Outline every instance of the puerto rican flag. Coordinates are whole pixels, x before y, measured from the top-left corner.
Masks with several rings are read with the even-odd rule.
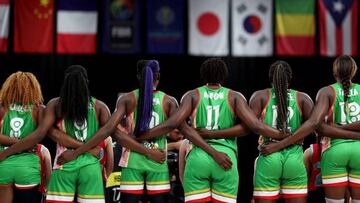
[[[57,23],[57,52],[67,54],[94,54],[96,51],[96,39],[98,22],[98,18],[97,5],[96,0],[58,0]]]
[[[326,56],[336,56],[345,54],[348,55],[357,55],[358,51],[357,43],[358,31],[358,0],[319,0],[319,17],[320,39],[320,51],[321,55]]]

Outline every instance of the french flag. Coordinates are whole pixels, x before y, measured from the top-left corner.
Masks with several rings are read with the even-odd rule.
[[[10,4],[9,0],[0,0],[0,52],[5,52],[7,51],[8,43],[9,23]]]
[[[57,23],[57,52],[65,54],[92,54],[96,53],[96,41],[98,18],[97,5],[96,0],[58,0]]]
[[[319,0],[319,7],[320,49],[320,55],[325,56],[352,55],[357,55],[358,51],[358,44],[357,40],[358,36],[358,0]]]

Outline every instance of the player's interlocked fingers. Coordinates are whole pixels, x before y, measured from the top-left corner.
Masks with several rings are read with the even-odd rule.
[[[214,160],[225,170],[227,170],[231,169],[232,165],[232,162],[228,155],[222,152],[219,152],[217,150],[213,156]]]
[[[77,156],[76,155],[74,152],[75,151],[69,150],[67,150],[64,152],[58,157],[57,164],[62,165],[75,159],[76,159]]]
[[[147,154],[146,156],[150,159],[156,162],[161,163],[161,164],[165,162],[166,158],[166,154],[164,150],[156,149],[149,149]]]

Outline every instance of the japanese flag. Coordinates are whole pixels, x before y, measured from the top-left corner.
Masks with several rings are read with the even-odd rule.
[[[216,56],[224,56],[228,55],[229,51],[229,42],[228,38],[229,22],[229,0],[189,0],[189,55]]]

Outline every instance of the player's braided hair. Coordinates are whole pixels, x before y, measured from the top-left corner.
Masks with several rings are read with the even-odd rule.
[[[135,128],[135,133],[134,131],[135,136],[139,136],[142,132],[146,131],[149,127],[152,115],[153,95],[153,83],[155,80],[159,80],[160,76],[160,69],[158,61],[154,60],[141,60],[137,62],[137,75],[140,83],[139,92],[139,100],[137,103],[137,116]]]
[[[226,63],[222,60],[218,58],[209,58],[203,62],[200,68],[200,75],[202,80],[206,83],[210,83],[214,84],[218,83],[221,84],[224,82],[228,75],[228,69]]]
[[[269,78],[272,83],[274,90],[277,103],[277,128],[283,132],[285,132],[284,133],[288,131],[287,113],[288,103],[288,87],[292,77],[292,71],[290,66],[287,62],[283,61],[277,61],[271,65],[269,73]]]
[[[348,104],[349,90],[351,85],[351,81],[355,74],[357,70],[357,66],[353,58],[347,55],[345,55],[337,57],[333,64],[333,71],[335,76],[341,84],[343,88],[344,94],[345,110],[347,114],[348,112]]]
[[[11,74],[6,80],[3,84],[0,93],[0,97],[1,103],[5,106],[15,103],[20,103],[24,105],[33,104],[38,105],[43,103],[43,98],[40,85],[36,78],[32,73],[28,72],[24,72],[18,71],[18,72]]]
[[[66,69],[65,74],[64,80],[60,92],[60,97],[59,102],[60,100],[61,111],[63,116],[79,124],[83,124],[87,118],[89,101],[90,97],[90,92],[88,86],[88,77],[87,72],[85,68],[79,65],[72,65]]]

